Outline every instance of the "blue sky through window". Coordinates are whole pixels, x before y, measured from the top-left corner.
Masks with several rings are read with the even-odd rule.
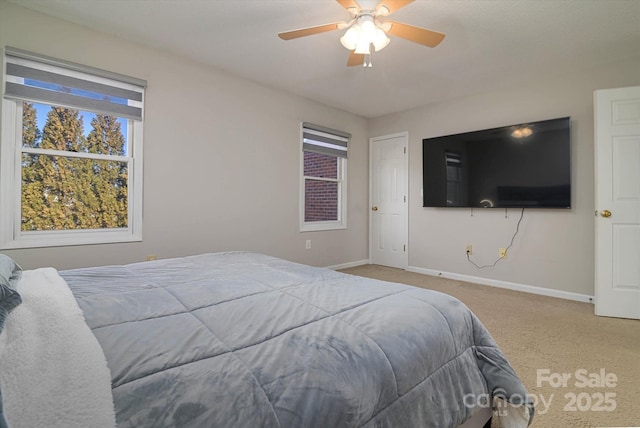
[[[52,106],[47,104],[43,104],[32,102],[33,106],[36,111],[36,121],[38,129],[42,132],[46,123],[48,114]],[[91,130],[91,121],[96,117],[95,113],[79,110],[79,116],[82,118],[83,124],[84,135],[87,136]],[[123,118],[118,118],[117,121],[120,125],[121,130],[125,143],[125,153],[128,153],[127,149],[128,145],[127,124],[128,120]]]

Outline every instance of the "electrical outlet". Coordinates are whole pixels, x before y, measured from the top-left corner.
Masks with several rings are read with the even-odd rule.
[[[465,250],[467,255],[472,255],[472,246],[473,245],[469,244],[467,246],[466,244]]]
[[[311,240],[306,240],[305,248],[308,250],[311,249]]]
[[[507,252],[506,248],[500,248],[499,251],[499,257],[502,258],[506,258],[507,256]]]
[[[158,259],[157,255],[153,254],[149,255],[147,255],[146,260],[149,261],[154,261]]]

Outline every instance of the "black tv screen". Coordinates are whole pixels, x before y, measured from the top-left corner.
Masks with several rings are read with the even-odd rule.
[[[423,144],[423,207],[507,208],[571,208],[571,182],[570,117],[554,119],[424,139]]]

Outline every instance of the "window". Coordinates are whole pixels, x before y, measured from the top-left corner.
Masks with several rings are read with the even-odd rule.
[[[309,231],[339,229],[346,229],[346,178],[347,148],[350,134],[304,122],[302,126],[302,170],[300,231]]]
[[[145,81],[12,48],[5,47],[4,96],[2,102],[2,137],[0,144],[0,248],[4,249],[140,241],[142,222],[142,124]]]

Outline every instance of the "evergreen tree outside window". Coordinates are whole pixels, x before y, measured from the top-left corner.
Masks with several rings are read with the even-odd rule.
[[[145,81],[6,47],[5,54],[4,92],[2,120],[2,139],[0,147],[0,249],[136,241],[141,240],[142,214],[142,110]]]

